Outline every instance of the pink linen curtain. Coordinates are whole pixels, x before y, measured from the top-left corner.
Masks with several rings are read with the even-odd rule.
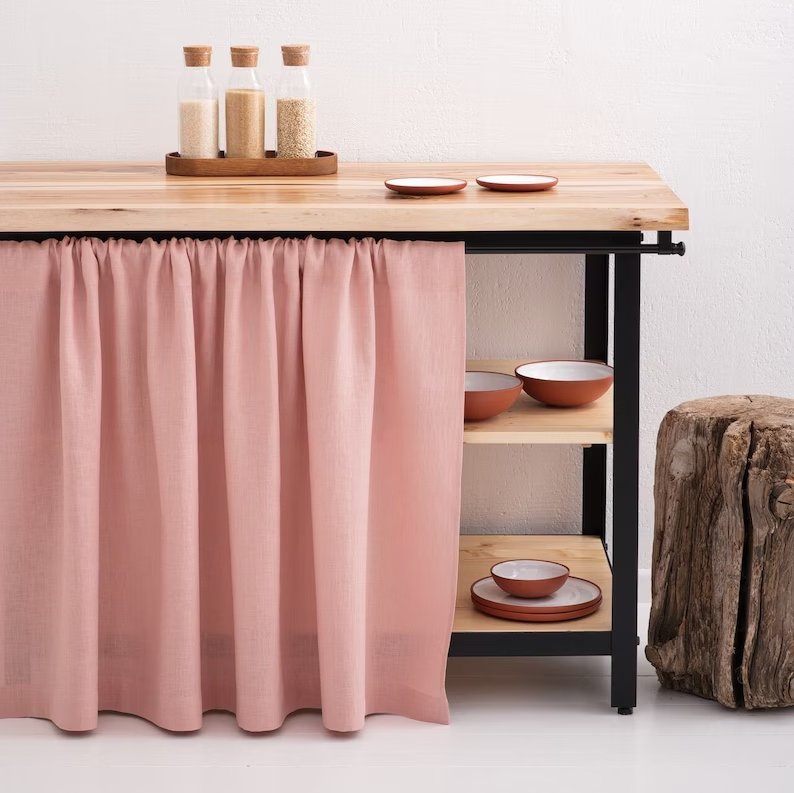
[[[170,730],[196,730],[206,709],[232,710],[245,731],[273,730],[294,709],[320,707],[329,730],[359,730],[367,713],[386,712],[444,724],[449,719],[443,679],[454,606],[458,534],[464,359],[464,252],[461,244],[296,240],[126,241],[67,238],[43,243],[0,243],[0,717],[44,716],[66,730],[93,729],[100,709],[134,713]]]

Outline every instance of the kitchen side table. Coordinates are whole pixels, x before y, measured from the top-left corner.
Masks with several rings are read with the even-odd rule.
[[[542,407],[523,394],[510,410],[492,419],[464,426],[464,443],[572,444],[583,447],[582,516],[581,535],[461,535],[458,593],[450,656],[605,655],[612,657],[611,705],[627,715],[636,704],[637,638],[638,471],[641,256],[684,254],[684,244],[672,241],[672,232],[688,229],[688,209],[649,166],[632,163],[342,163],[335,175],[315,177],[190,178],[166,175],[162,164],[111,162],[0,162],[0,240],[39,240],[66,235],[136,239],[219,236],[348,238],[353,237],[465,241],[467,253],[567,253],[585,255],[584,358],[607,361],[609,344],[610,256],[613,262],[613,339],[615,387],[597,402],[575,410]],[[588,617],[558,624],[513,622],[487,616],[474,609],[469,596],[470,583],[487,574],[495,560],[518,557],[549,558],[568,564],[572,574],[594,580],[604,591],[603,607]],[[470,187],[453,195],[419,198],[396,195],[383,187],[385,177],[435,175],[465,177]],[[559,176],[559,185],[549,192],[496,193],[477,187],[476,176],[491,173],[549,173]],[[607,551],[607,444],[613,443],[613,521],[611,559]],[[472,361],[469,367],[513,372],[514,361]],[[646,241],[646,232],[655,232],[655,239]]]

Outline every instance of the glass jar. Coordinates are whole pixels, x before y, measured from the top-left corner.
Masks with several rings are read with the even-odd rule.
[[[256,72],[259,50],[257,46],[232,46],[231,50],[232,68],[225,96],[226,149],[225,157],[230,158],[265,158],[265,92]]]
[[[179,155],[188,158],[217,158],[219,154],[218,137],[218,118],[219,112],[218,89],[210,70],[212,47],[203,45],[184,46],[185,67],[178,86],[179,130]]]
[[[284,159],[313,158],[316,152],[316,106],[308,68],[310,47],[306,45],[288,45],[281,47],[283,63],[277,91],[277,156]]]

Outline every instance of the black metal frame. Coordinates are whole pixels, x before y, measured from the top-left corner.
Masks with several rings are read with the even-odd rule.
[[[685,254],[684,242],[673,243],[671,232],[657,232],[656,243],[643,243],[642,232],[531,231],[459,232],[388,232],[353,231],[322,232],[266,231],[215,231],[182,229],[162,231],[98,231],[0,232],[0,240],[21,241],[40,241],[66,236],[78,237],[87,236],[101,239],[120,238],[141,241],[145,239],[163,240],[178,237],[205,239],[231,237],[265,239],[280,237],[330,239],[368,238],[397,240],[464,241],[468,254],[512,253],[520,254],[535,253],[601,254],[605,255],[621,253],[652,254]]]
[[[611,632],[590,632],[453,634],[450,649],[451,656],[486,655],[611,655],[611,704],[623,715],[631,714],[636,704],[637,645],[638,503],[639,445],[640,289],[641,255],[647,253],[666,255],[686,253],[684,243],[672,243],[672,232],[658,232],[656,244],[643,244],[642,232],[588,233],[584,232],[530,233],[522,239],[504,238],[501,246],[489,240],[487,252],[534,253],[586,253],[585,289],[584,358],[608,360],[609,324],[609,258],[614,254],[614,357],[613,530],[612,543],[613,599]],[[605,445],[596,445],[583,450],[582,534],[600,537],[606,550],[607,453]],[[486,252],[467,243],[467,252]]]
[[[609,257],[614,255],[614,365],[613,524],[612,547],[613,597],[612,630],[600,632],[569,631],[526,633],[461,633],[452,635],[449,656],[608,655],[612,658],[611,703],[622,715],[631,713],[636,703],[637,646],[638,480],[640,328],[640,266],[642,254],[684,255],[684,242],[673,243],[671,231],[657,231],[656,243],[643,243],[643,232],[531,231],[409,233],[352,231],[334,233],[222,231],[217,232],[177,230],[150,232],[96,232],[0,233],[0,240],[39,241],[65,235],[159,240],[187,236],[202,239],[227,236],[265,238],[281,237],[352,238],[447,241],[464,241],[467,254],[507,253],[524,254],[561,253],[586,254],[584,344],[584,357],[604,361],[608,358],[609,320]],[[583,449],[582,533],[599,537],[606,547],[607,459],[605,444]]]

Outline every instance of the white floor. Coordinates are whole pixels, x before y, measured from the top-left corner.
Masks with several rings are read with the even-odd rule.
[[[608,662],[600,658],[531,659],[452,659],[448,687],[452,710],[452,726],[426,725],[390,716],[371,717],[362,733],[344,737],[325,733],[316,714],[295,714],[278,733],[255,737],[238,730],[228,714],[207,714],[202,732],[185,735],[168,734],[139,719],[111,714],[101,716],[99,729],[91,734],[66,735],[44,720],[0,720],[0,792],[120,793],[282,791],[405,793],[500,790],[524,793],[583,791],[687,793],[691,792],[794,793],[794,711],[732,712],[710,702],[661,690],[649,665],[641,659],[638,707],[633,716],[619,716],[609,708]],[[640,614],[647,625],[647,607]]]

